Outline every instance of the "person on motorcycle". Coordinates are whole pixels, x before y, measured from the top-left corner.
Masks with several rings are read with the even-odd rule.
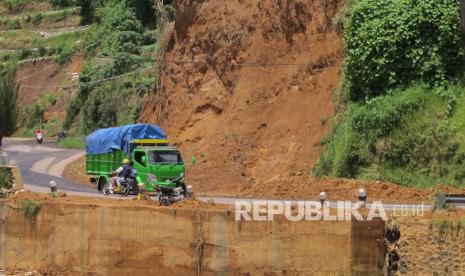
[[[132,169],[133,169],[133,162],[132,160],[124,159],[123,162],[123,166],[120,167],[115,171],[112,173],[116,175],[112,177],[111,176],[109,184],[110,192],[111,193],[113,193],[114,188],[116,188],[119,183],[123,182],[125,178],[130,177]]]
[[[38,144],[42,144],[43,140],[43,131],[39,128],[38,128],[34,131],[34,135]]]
[[[66,133],[63,129],[61,130],[57,133],[57,138],[58,136],[57,140],[59,141],[64,138],[66,137]]]

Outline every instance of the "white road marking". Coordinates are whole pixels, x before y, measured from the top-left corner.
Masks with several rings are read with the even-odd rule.
[[[31,171],[43,174],[47,174],[48,170],[48,169],[54,161],[55,161],[56,157],[47,157],[49,158],[45,158],[37,162],[31,167]]]

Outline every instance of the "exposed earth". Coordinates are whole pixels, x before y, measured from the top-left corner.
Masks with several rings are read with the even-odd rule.
[[[157,88],[146,101],[141,118],[141,122],[158,123],[168,133],[170,141],[180,147],[186,159],[196,155],[198,164],[190,169],[189,177],[199,191],[234,193],[253,186],[270,185],[287,185],[294,182],[304,182],[320,154],[319,143],[329,130],[334,111],[340,75],[343,50],[342,36],[332,24],[332,19],[342,10],[342,1],[232,1],[186,1],[177,1],[177,18],[165,36],[166,52],[164,59],[172,61],[197,61],[192,64],[169,62],[161,64],[162,74]]]

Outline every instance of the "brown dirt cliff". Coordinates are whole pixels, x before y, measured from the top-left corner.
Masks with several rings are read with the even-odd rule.
[[[166,35],[163,56],[166,61],[200,61],[195,63],[169,62],[162,63],[158,87],[145,102],[141,118],[142,122],[159,123],[168,134],[171,141],[180,147],[187,161],[194,154],[198,161],[197,165],[188,169],[188,181],[194,185],[199,192],[238,192],[256,185],[305,181],[320,153],[318,144],[329,130],[334,110],[334,92],[338,89],[343,51],[342,36],[332,24],[332,19],[343,9],[344,3],[336,0],[320,1],[304,0],[270,1],[177,0],[177,20],[169,27]]]

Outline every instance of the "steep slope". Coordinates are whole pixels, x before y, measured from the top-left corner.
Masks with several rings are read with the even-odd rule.
[[[143,122],[159,123],[167,132],[171,140],[181,147],[185,157],[196,156],[199,162],[189,172],[189,181],[193,183],[198,191],[236,192],[255,185],[280,183],[285,184],[294,181],[304,182],[320,153],[318,144],[327,132],[334,112],[333,95],[338,86],[343,49],[341,36],[332,25],[332,20],[343,7],[342,0],[319,1],[290,0],[284,1],[219,1],[177,0],[177,18],[166,38],[165,60],[190,61],[200,61],[195,63],[165,62],[161,67],[162,71],[158,87],[146,101],[141,116]],[[294,64],[309,64],[300,66]]]
[[[79,74],[82,69],[84,58],[80,55],[75,55],[68,64],[62,65],[58,64],[52,59],[45,59],[22,63],[19,67],[17,79],[20,86],[19,91],[19,99],[18,103],[20,111],[19,131],[31,136],[31,133],[25,133],[29,130],[26,126],[30,120],[42,121],[41,127],[47,131],[46,135],[53,135],[61,128],[66,112],[66,107],[75,92],[75,88],[69,87],[73,82],[73,75]],[[35,115],[33,110],[38,106],[44,111],[42,118],[30,118]],[[66,89],[59,87],[64,85]]]

